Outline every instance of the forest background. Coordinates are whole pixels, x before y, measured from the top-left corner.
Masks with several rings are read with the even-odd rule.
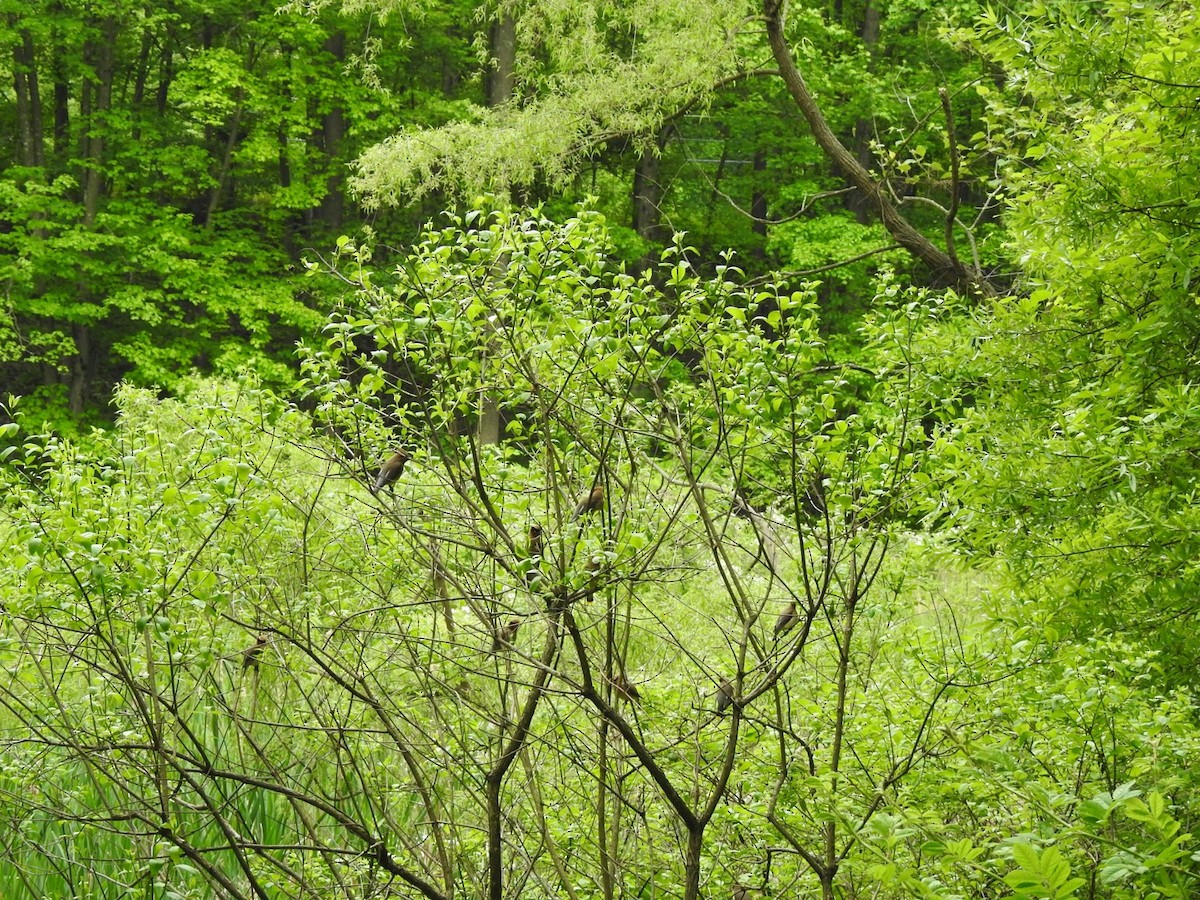
[[[1195,613],[1200,595],[1197,213],[1200,209],[1200,31],[1192,2],[783,0],[259,3],[0,2],[4,104],[0,105],[0,384],[4,385],[0,678],[0,894],[6,897],[822,897],[1193,897],[1199,880]]]

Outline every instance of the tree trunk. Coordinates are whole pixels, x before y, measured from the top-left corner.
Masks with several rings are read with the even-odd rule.
[[[16,107],[18,150],[17,161],[20,166],[39,167],[45,165],[41,103],[34,45],[31,33],[23,28],[20,32],[21,42],[13,46],[13,70]]]
[[[96,35],[85,48],[84,57],[94,70],[95,82],[85,82],[80,102],[81,141],[85,163],[82,179],[83,227],[94,227],[104,183],[102,169],[105,147],[106,112],[111,108],[112,88],[115,71],[115,45],[117,34],[117,19],[111,16],[99,21]],[[94,362],[90,327],[81,321],[71,325],[76,352],[71,362],[68,407],[72,414],[81,415]],[[87,301],[90,289],[86,283],[80,283],[79,290],[80,302]]]
[[[338,232],[343,226],[345,210],[344,179],[344,168],[341,163],[342,144],[345,136],[345,109],[338,103],[322,116],[320,139],[321,147],[330,173],[326,180],[325,191],[317,210],[318,219],[331,231]],[[345,58],[345,33],[339,29],[328,37],[323,49],[341,63]]]
[[[238,88],[236,99],[236,104],[218,171],[216,177],[216,183],[210,193],[204,216],[203,226],[206,230],[210,227],[231,179],[233,155],[240,138],[240,123],[244,109],[242,90]]]
[[[854,134],[855,156],[861,167],[869,172],[872,161],[871,142],[873,130],[872,119],[865,117],[861,117],[856,120]],[[869,57],[873,58],[880,34],[881,14],[879,8],[873,0],[868,0],[864,14],[861,36]],[[850,196],[850,207],[859,223],[866,224],[869,220],[869,206],[862,192],[858,191]]]
[[[765,255],[765,248],[767,233],[767,222],[768,210],[767,195],[763,185],[767,159],[765,151],[760,149],[755,154],[753,161],[753,171],[755,175],[755,184],[751,202],[752,230],[763,239],[762,244],[758,249],[759,255]]]
[[[510,101],[515,93],[516,29],[515,18],[510,14],[506,14],[493,23],[490,34],[492,61],[492,67],[489,72],[487,88],[488,106],[499,107]]]
[[[515,18],[506,14],[493,23],[490,33],[491,50],[493,63],[487,82],[487,100],[490,107],[500,107],[512,101],[515,87],[516,31]],[[476,438],[482,445],[499,443],[501,431],[501,419],[499,398],[494,391],[489,391],[481,398]],[[482,361],[482,374],[487,372],[487,358]]]
[[[851,183],[862,192],[870,208],[879,215],[884,226],[895,241],[930,270],[936,283],[953,286],[963,292],[995,296],[995,290],[981,273],[968,271],[961,264],[939,249],[904,218],[886,195],[880,185],[833,133],[793,59],[784,34],[784,0],[764,0],[763,6],[765,22],[772,53],[787,88],[808,123],[814,138],[823,151]]]
[[[662,238],[661,217],[662,185],[659,179],[660,158],[656,148],[647,148],[640,156],[635,167],[633,182],[633,229],[644,239],[654,242],[661,242]],[[656,141],[660,148],[661,143]]]

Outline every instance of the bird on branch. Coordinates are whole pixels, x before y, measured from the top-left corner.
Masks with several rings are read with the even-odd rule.
[[[497,627],[493,635],[492,652],[497,652],[503,649],[511,647],[519,628],[523,622],[523,618],[515,617],[508,621],[505,625]]]
[[[616,674],[609,680],[616,693],[628,702],[636,704],[641,702],[641,696],[637,686],[632,683],[623,674]]]
[[[381,465],[377,478],[372,488],[372,493],[378,493],[383,487],[393,485],[400,477],[406,464],[411,457],[402,449],[398,449]]]
[[[580,500],[575,510],[572,520],[573,521],[581,516],[602,510],[605,502],[605,493],[603,485],[597,484],[591,489],[590,493]]]
[[[733,695],[734,687],[732,682],[727,678],[722,678],[716,693],[716,708],[718,713],[723,712],[733,703]]]
[[[260,656],[270,640],[266,633],[260,633],[257,637],[255,643],[243,651],[242,656],[242,672],[252,667],[256,672],[259,670]]]
[[[791,601],[778,617],[774,626],[774,634],[777,638],[791,630],[799,622],[800,618],[795,601]]]
[[[543,530],[541,526],[535,523],[530,525],[528,536],[528,548],[527,553],[529,560],[529,567],[524,574],[525,583],[531,586],[536,582],[544,577],[540,567],[544,551]]]

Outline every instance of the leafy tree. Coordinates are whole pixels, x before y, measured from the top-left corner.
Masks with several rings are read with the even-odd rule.
[[[677,251],[664,260],[661,288],[610,263],[600,218],[588,213],[560,225],[494,213],[433,228],[388,285],[375,281],[365,249],[343,241],[339,269],[356,287],[305,360],[315,424],[333,438],[322,460],[307,418],[249,386],[198,386],[184,403],[125,390],[121,428],[97,439],[96,463],[61,442],[28,439],[14,451],[3,531],[18,554],[7,580],[9,672],[0,694],[42,793],[30,803],[15,772],[6,799],[32,826],[72,846],[78,860],[53,877],[35,839],[14,846],[19,871],[33,884],[61,884],[98,871],[128,886],[145,873],[157,891],[207,881],[229,896],[263,896],[279,885],[347,896],[393,884],[424,896],[599,895],[674,888],[693,898],[745,879],[832,896],[853,870],[863,830],[904,783],[944,749],[943,729],[963,714],[950,689],[971,679],[888,648],[907,617],[890,551],[916,461],[905,373],[897,367],[874,390],[828,360],[807,295],[769,292],[771,313],[755,321],[744,312],[768,294],[747,295],[734,270],[704,281]],[[508,440],[485,446],[467,425],[499,383]],[[372,494],[376,452],[401,446],[411,458],[396,481]],[[905,313],[878,326],[878,359],[883,365],[917,320]],[[926,651],[952,658],[953,634],[925,631]]]
[[[909,88],[907,73],[873,74],[873,57],[892,52],[890,21],[874,4],[848,5],[828,18],[814,6],[770,2],[758,5],[718,0],[698,6],[665,0],[648,0],[601,10],[551,2],[524,4],[517,22],[517,79],[524,100],[436,130],[409,128],[362,154],[357,182],[375,204],[390,205],[427,192],[448,190],[467,195],[510,187],[565,189],[572,185],[586,160],[604,157],[612,148],[633,147],[638,157],[632,188],[632,221],[644,240],[662,241],[660,221],[687,223],[696,213],[711,228],[714,205],[723,211],[732,185],[755,218],[755,237],[734,239],[760,251],[771,205],[793,211],[806,198],[848,184],[855,193],[859,220],[868,210],[878,216],[889,239],[913,255],[935,280],[989,293],[993,290],[975,239],[981,220],[967,221],[965,199],[986,209],[991,203],[987,190],[968,191],[967,182],[988,177],[987,159],[965,158],[956,135],[956,113],[948,87],[927,89],[921,125],[881,158],[888,168],[872,171],[871,113],[883,129],[912,125],[899,103],[871,105],[871,89],[893,84]],[[708,158],[698,170],[691,163],[693,130],[684,117],[692,112],[713,114],[718,134],[707,140],[720,160]],[[685,161],[703,180],[681,189],[681,204],[670,203],[661,184]],[[900,3],[895,18],[900,45],[922,29],[916,11]],[[745,177],[723,181],[728,161],[754,164]],[[774,89],[750,90],[747,82],[777,75]],[[903,197],[888,180],[893,172],[918,196]],[[767,184],[782,180],[780,196],[768,199]],[[796,115],[804,118],[807,135],[794,136]],[[931,118],[938,123],[931,143],[924,122]],[[941,248],[924,234],[931,224]],[[796,159],[804,159],[805,169],[792,171]],[[710,175],[703,168],[714,161],[718,169]],[[826,110],[817,95],[832,99]],[[800,69],[811,69],[811,86]]]
[[[1195,128],[1196,109],[1184,96],[1199,76],[1192,50],[1199,33],[1195,11],[1172,4],[1116,4],[1101,10],[1066,4],[1039,7],[1039,18],[991,19],[972,38],[1006,71],[1018,97],[981,87],[994,109],[994,133],[1006,140],[1012,254],[1025,260],[1022,295],[947,318],[929,331],[931,357],[944,361],[934,378],[956,380],[965,409],[945,433],[944,482],[957,529],[977,549],[1000,556],[1024,596],[1046,598],[1078,636],[1113,630],[1140,634],[1167,654],[1162,661],[1165,683],[1194,685],[1195,642],[1187,625],[1197,612],[1196,426],[1197,308],[1190,263],[1196,252],[1195,168],[1188,136]]]
[[[360,148],[395,129],[410,114],[437,125],[461,107],[458,67],[468,66],[466,37],[455,36],[443,16],[426,22],[431,46],[455,45],[435,68],[405,43],[403,22],[377,23],[369,16],[276,14],[274,4],[187,3],[167,9],[57,2],[13,5],[0,22],[1,63],[16,100],[0,107],[4,138],[0,138],[0,282],[4,290],[2,369],[7,387],[28,396],[63,428],[103,408],[112,385],[120,378],[173,390],[192,369],[230,373],[245,367],[281,386],[294,378],[293,343],[320,327],[311,284],[297,279],[294,267],[306,245],[323,243],[358,221],[347,209],[343,171]]]

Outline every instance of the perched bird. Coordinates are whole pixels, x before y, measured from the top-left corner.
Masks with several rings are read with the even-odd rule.
[[[640,703],[641,699],[640,693],[637,687],[632,683],[622,674],[617,674],[611,679],[611,683],[616,693],[624,699],[631,703]]]
[[[530,560],[530,567],[525,571],[524,578],[527,584],[532,585],[544,576],[539,567],[544,550],[543,539],[543,530],[541,526],[535,523],[530,525],[528,539],[528,556]]]
[[[496,652],[511,646],[516,636],[518,630],[523,621],[521,617],[514,617],[504,625],[496,628],[493,636],[492,651]]]
[[[732,887],[732,900],[751,900],[750,888],[740,882],[735,882]]]
[[[603,508],[605,497],[605,493],[603,485],[597,484],[592,489],[588,495],[581,499],[575,510],[573,519],[576,519],[583,515],[599,511]]]
[[[400,478],[404,468],[410,457],[403,449],[399,449],[390,456],[381,466],[376,480],[372,489],[372,493],[376,493],[384,487],[391,485]]]
[[[740,487],[735,489],[731,509],[732,514],[736,517],[748,520],[752,519],[756,511],[752,506],[745,496]]]
[[[722,678],[716,694],[716,706],[718,713],[725,711],[733,703],[733,695],[734,687],[731,681],[727,678]]]
[[[242,658],[242,672],[251,667],[257,672],[259,669],[259,659],[269,640],[268,635],[264,633],[260,633],[257,637],[255,643],[243,651]]]
[[[791,630],[800,620],[795,601],[791,601],[777,619],[774,626],[774,634],[777,637]]]

